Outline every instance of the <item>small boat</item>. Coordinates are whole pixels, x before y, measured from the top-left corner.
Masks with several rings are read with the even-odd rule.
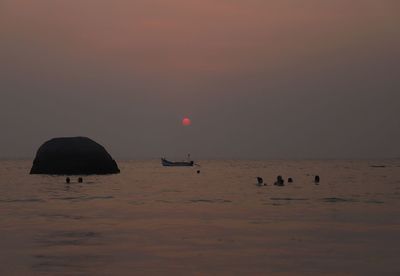
[[[192,166],[194,165],[194,161],[185,161],[175,162],[164,159],[166,158],[161,158],[161,162],[163,166]]]

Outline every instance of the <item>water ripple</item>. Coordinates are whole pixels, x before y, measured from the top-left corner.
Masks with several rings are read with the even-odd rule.
[[[54,197],[50,199],[59,200],[76,201],[86,201],[90,200],[105,199],[112,199],[115,197],[110,195],[109,195],[106,195],[102,196],[85,196],[67,197]]]
[[[45,200],[36,198],[26,198],[24,199],[0,199],[0,202],[7,203],[24,203],[41,202],[45,202]]]

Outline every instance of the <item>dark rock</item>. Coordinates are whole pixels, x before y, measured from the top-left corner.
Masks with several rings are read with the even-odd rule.
[[[44,174],[67,175],[78,175],[101,174],[110,174],[119,173],[120,171],[116,163],[105,149],[104,147],[90,139],[85,137],[68,137],[64,138],[54,138],[44,143],[38,150],[30,172],[32,174]]]

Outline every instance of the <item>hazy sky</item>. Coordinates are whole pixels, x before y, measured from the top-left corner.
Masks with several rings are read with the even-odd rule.
[[[400,1],[395,0],[136,0],[0,0],[0,158],[33,157],[38,147],[51,137],[70,136],[87,136],[103,144],[115,158],[156,158],[162,156],[181,158],[191,151],[193,158],[345,158],[400,157]],[[192,119],[191,127],[182,127],[181,120],[185,115]]]

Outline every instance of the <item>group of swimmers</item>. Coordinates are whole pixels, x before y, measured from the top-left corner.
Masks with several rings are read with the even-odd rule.
[[[71,180],[68,176],[66,179],[66,183],[68,184],[72,181]],[[78,178],[78,183],[83,183],[83,178],[81,177]]]
[[[274,185],[279,186],[284,186],[285,181],[281,175],[278,175],[276,180],[274,183]],[[257,186],[267,186],[267,185],[264,181],[262,177],[256,177],[257,181]],[[317,185],[318,185],[320,181],[320,177],[319,175],[315,175],[314,179],[314,183]],[[290,176],[287,180],[288,183],[292,183],[293,181],[293,180]]]
[[[279,186],[284,186],[284,182],[285,182],[282,176],[278,174],[277,179],[274,183],[274,185]],[[258,186],[267,186],[262,177],[256,177]],[[314,182],[317,186],[319,184],[320,180],[319,174],[314,177]],[[66,183],[68,184],[72,181],[71,180],[68,176],[66,179]],[[83,178],[81,177],[78,178],[78,183],[83,183]],[[293,181],[293,180],[290,176],[287,181],[288,183],[292,183]],[[197,170],[198,175],[200,171],[201,170]]]

